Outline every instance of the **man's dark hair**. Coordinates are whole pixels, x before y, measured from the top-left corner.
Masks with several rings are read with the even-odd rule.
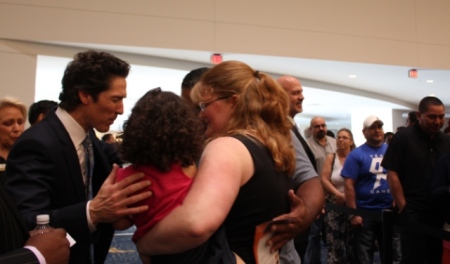
[[[108,53],[89,50],[88,51],[79,53],[74,56],[74,60],[69,63],[66,68],[62,80],[62,91],[59,96],[60,101],[60,107],[69,112],[74,110],[81,102],[77,91],[83,91],[92,96],[94,101],[97,101],[100,93],[109,89],[113,77],[127,77],[131,66],[126,62]]]
[[[28,120],[31,125],[35,124],[40,114],[44,114],[44,116],[48,114],[49,111],[57,106],[58,104],[57,102],[49,100],[41,100],[39,101],[34,103],[30,106],[28,114]]]
[[[386,132],[384,135],[384,139],[385,141],[387,137],[392,135],[393,137],[394,133],[392,132]]]
[[[169,171],[174,163],[178,163],[185,167],[194,164],[199,159],[203,149],[204,139],[201,121],[187,101],[183,99],[171,92],[163,92],[158,88],[149,91],[142,97],[138,101],[134,107],[124,129],[122,143],[119,149],[121,157],[124,161],[129,162],[136,166],[143,165],[152,165],[162,171]]]
[[[411,125],[415,125],[418,121],[417,117],[417,113],[416,111],[412,111],[408,113],[408,118],[410,127]]]
[[[185,76],[182,82],[182,89],[192,89],[195,84],[199,81],[204,73],[210,69],[207,67],[200,67],[202,68],[198,68],[191,71]]]
[[[406,126],[398,126],[396,130],[396,132],[397,132],[403,129],[406,129]]]
[[[436,97],[432,96],[427,96],[422,99],[419,104],[419,111],[420,113],[424,113],[428,110],[429,106],[433,105],[438,106],[443,106],[443,104],[441,100]]]
[[[327,130],[327,131],[326,135],[331,137],[334,138],[335,138],[335,134],[330,130]]]

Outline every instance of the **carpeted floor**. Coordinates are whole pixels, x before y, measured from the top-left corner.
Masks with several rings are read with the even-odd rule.
[[[108,256],[105,263],[108,264],[140,264],[142,263],[137,252],[135,245],[131,240],[131,238],[135,230],[134,226],[129,229],[122,231],[116,231],[116,232],[111,245]],[[322,243],[321,254],[322,263],[326,264],[326,248]],[[378,252],[375,252],[374,260],[373,264],[377,264],[381,263]]]
[[[116,231],[110,248],[109,253],[105,262],[107,264],[138,264],[142,263],[137,252],[135,245],[131,240],[131,238],[135,230],[134,226],[129,229],[122,231]]]

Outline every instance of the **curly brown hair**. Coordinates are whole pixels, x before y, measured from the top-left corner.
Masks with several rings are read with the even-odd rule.
[[[119,149],[121,157],[124,161],[129,162],[136,166],[143,165],[152,165],[163,171],[169,171],[173,163],[179,163],[184,167],[194,164],[199,158],[202,152],[204,145],[204,138],[202,132],[202,124],[199,118],[195,114],[194,110],[183,100],[178,96],[171,92],[163,92],[160,88],[156,88],[147,92],[144,96],[140,98],[134,107],[130,116],[125,125],[123,136],[123,141]]]

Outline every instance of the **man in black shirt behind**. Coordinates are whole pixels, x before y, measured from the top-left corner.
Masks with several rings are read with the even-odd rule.
[[[443,223],[436,209],[436,205],[432,203],[430,183],[436,161],[441,154],[450,153],[450,137],[440,131],[444,123],[445,113],[444,105],[438,98],[429,96],[422,99],[417,113],[418,121],[416,125],[406,128],[397,132],[386,152],[381,165],[388,170],[387,177],[392,195],[397,206],[402,220],[416,222],[436,227],[441,229]],[[406,227],[401,232],[402,263],[441,263],[442,248],[440,239],[421,234],[419,230],[412,230]]]

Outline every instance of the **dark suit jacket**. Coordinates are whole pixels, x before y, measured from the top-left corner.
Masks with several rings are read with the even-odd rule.
[[[97,224],[97,231],[91,234],[87,222],[86,207],[87,201],[82,178],[82,174],[76,150],[68,133],[53,110],[40,123],[26,130],[13,146],[8,156],[6,174],[6,188],[13,198],[30,231],[36,226],[36,214],[46,213],[50,215],[50,225],[63,228],[75,239],[76,243],[71,249],[70,263],[82,264],[90,262],[89,245],[94,243],[94,263],[103,263],[108,252],[114,230],[110,224]],[[95,161],[94,165],[92,185],[94,197],[111,170],[113,162],[121,162],[112,146],[98,140],[91,130],[91,139],[93,143]]]
[[[22,248],[29,236],[27,229],[17,209],[4,190],[4,186],[0,183],[0,257],[0,263],[39,263],[35,255],[30,250]]]

